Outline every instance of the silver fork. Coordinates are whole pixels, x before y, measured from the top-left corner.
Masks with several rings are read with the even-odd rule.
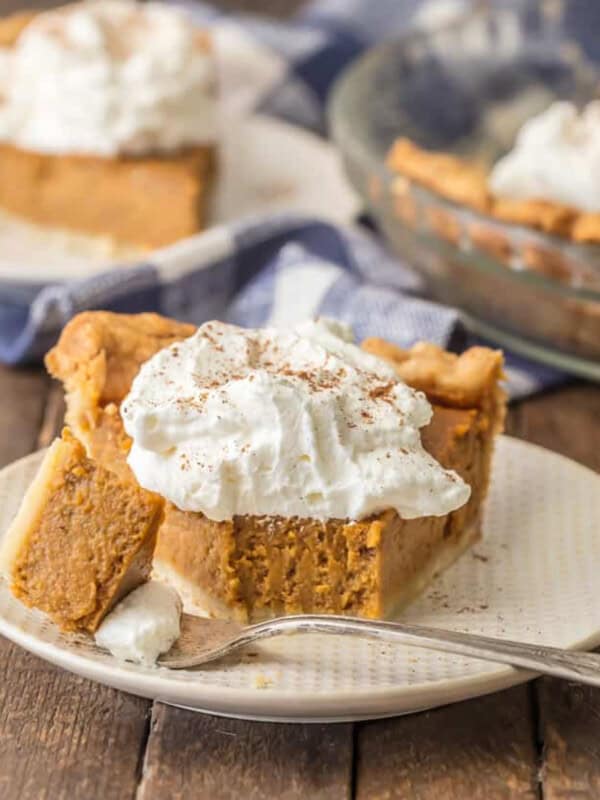
[[[230,655],[255,642],[284,634],[305,633],[324,633],[345,636],[357,636],[421,647],[503,664],[595,686],[600,686],[600,656],[583,652],[579,652],[405,623],[381,621],[334,615],[299,615],[282,617],[247,626],[243,626],[235,622],[205,619],[184,614],[182,618],[182,629],[180,637],[170,650],[159,658],[158,665],[172,669],[180,669],[201,666]]]

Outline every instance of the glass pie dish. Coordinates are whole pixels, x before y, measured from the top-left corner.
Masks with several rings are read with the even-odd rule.
[[[343,75],[334,90],[330,106],[330,125],[350,178],[395,251],[424,276],[432,297],[462,309],[469,328],[522,354],[600,381],[600,244],[584,244],[521,225],[506,222],[451,201],[389,169],[384,159],[395,139],[405,136],[421,147],[449,153],[490,165],[511,147],[522,122],[546,108],[554,99],[571,99],[579,105],[598,95],[600,47],[589,34],[591,13],[600,26],[600,4],[532,1],[516,4],[495,3],[489,9],[478,4],[458,20],[432,32],[418,31],[370,51]]]

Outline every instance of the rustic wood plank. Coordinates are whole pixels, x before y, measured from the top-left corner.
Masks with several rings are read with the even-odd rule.
[[[44,373],[38,369],[28,369],[12,370],[0,365],[0,423],[2,427],[2,435],[0,439],[0,467],[5,465],[31,452],[36,446],[36,441],[42,418],[48,390],[48,381]]]
[[[551,679],[540,679],[535,684],[539,710],[539,731],[540,745],[543,753],[540,772],[545,800],[596,800],[600,795],[600,690]]]
[[[593,469],[600,471],[600,386],[589,384],[577,384],[563,389],[538,396],[517,405],[512,413],[510,427],[508,432],[572,458]],[[516,426],[511,423],[518,418]]]
[[[600,796],[600,691],[544,677],[534,684],[538,717],[537,733],[542,753],[540,776],[542,780],[543,796],[549,800],[563,800],[574,797],[591,800]],[[528,439],[575,459],[593,469],[600,470],[600,388],[592,385],[578,385],[527,401],[515,410],[518,416],[517,433]]]
[[[0,796],[5,800],[71,800],[75,798],[134,798],[146,734],[150,707],[145,700],[97,685],[54,667],[3,641],[0,650],[0,671],[3,677],[0,687]]]
[[[0,797],[4,800],[53,800],[94,797],[121,798],[134,797],[149,725],[150,705],[147,701],[112,690],[71,675],[32,656],[0,637]],[[51,387],[42,369],[16,370],[0,369],[0,419],[4,433],[0,440],[0,464],[4,465],[40,446],[48,445],[62,424],[62,393],[57,386]]]
[[[352,752],[352,725],[307,725],[256,723],[197,714],[155,702],[138,800],[177,800],[192,797],[196,800],[218,800],[276,798],[280,800],[345,800],[351,796]]]
[[[434,799],[455,800],[533,800],[538,797],[537,759],[527,686],[519,686],[504,692],[406,717],[363,723],[359,726],[357,738],[356,793],[358,800]]]

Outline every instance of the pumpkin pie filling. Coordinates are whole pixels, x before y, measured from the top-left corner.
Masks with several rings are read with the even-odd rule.
[[[8,577],[13,594],[25,604],[45,612],[63,629],[94,632],[106,614],[124,595],[149,578],[156,536],[163,514],[163,503],[160,498],[145,491],[130,481],[124,483],[112,472],[86,456],[83,445],[66,429],[49,449],[12,525],[4,538],[0,555],[0,568]]]
[[[324,613],[346,613],[377,618],[393,615],[418,595],[434,574],[447,566],[480,535],[480,504],[486,488],[481,483],[466,506],[443,517],[430,516],[407,520],[390,510],[359,521],[335,519],[323,520],[277,517],[236,517],[230,522],[217,522],[168,506],[155,553],[155,574],[178,589],[187,606],[218,617],[232,616],[243,621],[261,619],[275,615],[307,612]],[[476,412],[437,407],[432,424],[423,437],[430,452],[469,482],[484,472],[485,428]]]
[[[406,351],[382,340],[367,340],[362,348],[391,364],[404,382],[425,393],[434,407],[431,422],[421,430],[423,447],[445,468],[454,470],[471,486],[471,495],[467,503],[445,515],[404,519],[394,510],[383,511],[355,521],[347,519],[318,519],[280,515],[237,515],[219,522],[197,512],[184,511],[167,501],[154,555],[154,575],[177,588],[188,610],[214,616],[250,621],[284,613],[314,612],[355,614],[373,617],[393,615],[421,592],[434,575],[454,561],[480,535],[482,508],[488,484],[494,437],[502,426],[506,400],[498,384],[502,368],[502,354],[483,348],[473,348],[459,357],[424,343]],[[191,337],[195,328],[151,314],[121,315],[106,312],[85,312],[70,322],[46,361],[50,373],[64,382],[67,395],[67,421],[86,448],[89,457],[127,482],[136,480],[126,460],[132,442],[124,429],[120,408],[140,367],[155,353],[173,343]]]

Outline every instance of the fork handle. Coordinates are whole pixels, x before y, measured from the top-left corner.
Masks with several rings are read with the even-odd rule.
[[[593,654],[537,645],[418,625],[341,616],[307,615],[296,615],[256,624],[247,628],[245,633],[250,634],[254,640],[288,632],[312,632],[354,635],[401,643],[508,665],[594,686],[600,686],[600,656]]]

